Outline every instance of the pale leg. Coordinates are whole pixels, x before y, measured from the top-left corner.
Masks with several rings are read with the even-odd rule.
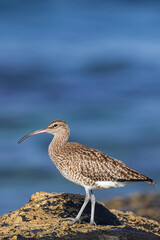
[[[76,217],[77,218],[69,218],[71,217],[62,219],[65,220],[71,220],[73,225],[75,223],[78,221],[79,223],[82,214],[86,206],[87,205],[90,198],[89,191],[86,187],[85,189],[86,193],[86,196],[83,204],[81,208]]]
[[[95,225],[96,225],[95,221],[94,220],[95,206],[96,200],[94,195],[92,191],[93,190],[90,190],[91,196],[91,213],[90,224]]]

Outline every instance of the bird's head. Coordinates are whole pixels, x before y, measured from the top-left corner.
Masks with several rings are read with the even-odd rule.
[[[36,135],[42,133],[49,133],[54,135],[61,134],[59,133],[65,134],[65,133],[69,134],[69,128],[67,124],[67,123],[62,120],[55,120],[53,121],[45,128],[38,130],[26,135],[21,139],[17,142],[20,143],[27,138],[31,136]]]

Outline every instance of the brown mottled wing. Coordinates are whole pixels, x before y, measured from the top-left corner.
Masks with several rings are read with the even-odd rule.
[[[81,160],[79,163],[79,169],[82,175],[94,181],[118,181],[122,182],[131,181],[145,181],[149,183],[154,184],[152,180],[146,176],[140,173],[139,173],[132,169],[126,166],[125,164],[118,160],[110,157],[99,151],[95,149],[94,149],[81,145],[81,147],[77,148],[76,147],[76,152],[80,157],[81,155]]]

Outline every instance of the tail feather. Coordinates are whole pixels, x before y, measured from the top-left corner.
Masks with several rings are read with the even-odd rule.
[[[133,179],[135,178],[127,179],[119,179],[116,181],[121,182],[147,182],[149,184],[156,185],[156,183],[151,179],[147,177],[145,178],[147,179]]]
[[[128,167],[127,167],[124,163],[122,167],[121,165],[122,169],[121,167],[121,172],[123,176],[123,178],[118,178],[117,181],[122,182],[146,182],[153,185],[156,185],[156,183],[150,178],[145,175],[142,174]]]
[[[150,179],[146,181],[148,183],[154,185],[156,185],[156,183],[151,179]]]

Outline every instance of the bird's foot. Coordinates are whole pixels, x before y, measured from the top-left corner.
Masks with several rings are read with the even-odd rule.
[[[93,225],[97,226],[96,225],[95,221],[90,221],[89,225],[90,224]]]
[[[73,218],[69,217],[67,218],[63,218],[62,221],[67,221],[68,220],[72,221],[71,225],[77,222],[80,223],[81,223],[81,220],[77,218]]]
[[[77,222],[80,223],[81,223],[81,219],[68,217],[69,218],[63,218],[62,221],[68,221],[68,220],[72,221],[71,225]],[[90,221],[89,225],[90,224],[91,225],[95,225],[96,227],[96,225],[95,221]]]

